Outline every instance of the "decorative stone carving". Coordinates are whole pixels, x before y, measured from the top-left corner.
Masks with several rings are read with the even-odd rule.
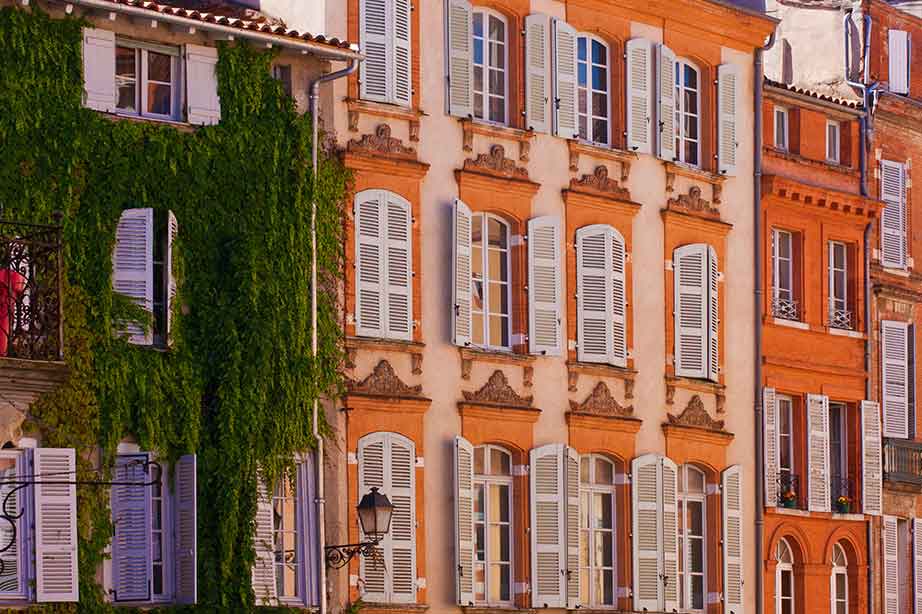
[[[360,115],[358,110],[350,109],[347,114],[348,124],[348,130],[351,132],[358,132],[359,126],[359,121]]]
[[[353,152],[356,151],[375,154],[385,154],[391,156],[410,158],[415,158],[416,152],[414,148],[405,146],[401,140],[391,136],[391,127],[387,124],[381,124],[377,126],[373,135],[366,134],[359,139],[350,140],[348,144],[348,150]]]
[[[626,400],[630,400],[634,398],[634,393],[633,395],[634,387],[634,379],[624,379],[624,395]]]
[[[630,200],[630,194],[628,190],[620,185],[618,181],[609,178],[607,166],[603,165],[597,166],[592,174],[585,174],[579,179],[572,178],[570,182],[571,189],[577,190],[582,189],[601,193],[623,199]]]
[[[680,426],[699,428],[715,431],[724,431],[724,421],[711,418],[704,406],[703,402],[698,395],[694,395],[690,400],[687,406],[679,416],[668,414],[668,418],[669,424]]]
[[[587,398],[581,403],[571,400],[570,401],[571,412],[575,413],[609,417],[613,416],[620,417],[624,417],[632,415],[633,411],[633,407],[624,407],[613,398],[607,385],[603,382],[599,382]]]
[[[422,370],[423,354],[420,352],[415,352],[411,354],[411,373],[415,375],[422,375]]]
[[[409,120],[409,140],[412,142],[419,142],[420,124],[420,120]]]
[[[464,163],[464,169],[483,172],[500,177],[528,180],[528,173],[527,169],[517,166],[515,161],[505,157],[505,148],[501,145],[492,145],[488,154],[479,154],[476,159],[467,159]]]
[[[523,383],[524,387],[528,388],[532,388],[533,386],[534,368],[531,366],[523,366]]]
[[[716,395],[716,410],[719,415],[725,414],[726,395],[719,391]]]
[[[529,162],[530,156],[530,141],[526,140],[522,140],[519,144],[519,161],[525,163]]]
[[[417,397],[421,396],[422,385],[410,386],[404,383],[396,374],[393,368],[387,360],[381,360],[370,375],[361,381],[347,380],[347,387],[350,392],[354,393],[379,396],[400,397]]]
[[[666,390],[665,401],[667,405],[674,405],[674,399],[676,390],[676,386],[674,384],[667,382],[666,386]]]
[[[470,380],[473,363],[473,359],[469,358],[462,357],[461,362],[461,378],[464,380]]]
[[[688,194],[679,195],[678,197],[669,199],[666,205],[671,209],[681,209],[689,212],[702,214],[711,217],[719,218],[720,214],[718,209],[712,206],[710,202],[702,198],[701,188],[697,186],[692,186],[689,190]]]
[[[475,392],[463,391],[463,395],[466,402],[470,403],[496,405],[524,408],[530,408],[533,400],[532,396],[523,397],[517,394],[509,384],[505,374],[500,370],[496,370],[481,389]]]
[[[579,372],[573,369],[568,369],[568,392],[575,392],[578,390],[577,383],[578,385]]]

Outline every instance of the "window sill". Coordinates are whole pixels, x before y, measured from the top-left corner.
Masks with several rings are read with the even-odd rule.
[[[517,142],[519,147],[518,162],[528,162],[530,157],[530,142],[536,134],[533,130],[526,130],[469,118],[459,119],[463,133],[463,150],[468,153],[473,152],[473,138],[475,134],[492,139],[503,139]]]
[[[390,119],[404,120],[409,122],[409,140],[413,142],[419,142],[420,117],[427,115],[421,110],[413,107],[352,98],[346,98],[348,117],[348,131],[353,132],[359,132],[359,119],[361,115],[366,115]]]
[[[619,162],[621,166],[621,172],[620,181],[623,183],[628,181],[632,162],[638,159],[638,153],[597,145],[575,139],[568,140],[569,160],[569,170],[576,173],[579,169],[579,160],[581,155],[603,159],[609,161]]]
[[[903,269],[888,267],[881,265],[881,271],[886,274],[907,278],[908,278],[912,275],[908,269]]]
[[[359,350],[407,353],[411,356],[412,364],[412,374],[419,376],[422,372],[422,361],[425,344],[420,342],[381,338],[359,337],[346,337],[344,344],[346,351],[346,362],[345,367],[351,369],[355,368],[357,354]]]
[[[726,394],[726,386],[720,383],[704,379],[699,379],[670,375],[666,375],[665,379],[666,389],[666,403],[671,407],[674,403],[675,392],[677,388],[715,395],[716,407],[717,414],[723,414],[725,410]]]
[[[615,378],[623,380],[625,384],[625,400],[633,399],[633,387],[637,371],[630,368],[601,363],[588,363],[576,361],[567,361],[566,365],[568,373],[568,392],[577,392],[578,375],[588,375]]]
[[[827,327],[827,332],[832,335],[848,337],[858,339],[864,339],[867,337],[863,332],[854,330],[836,328],[834,327]]]
[[[810,517],[810,511],[794,508],[787,508],[780,506],[768,506],[771,511],[776,514],[783,515],[801,517]]]
[[[774,325],[781,326],[803,330],[810,330],[810,325],[805,322],[785,319],[783,318],[773,317],[772,322]]]
[[[516,612],[522,614],[534,614],[538,610],[531,608],[522,608],[512,605],[497,605],[493,606],[483,605],[474,605],[470,606],[460,606],[460,609],[466,614],[493,614],[499,612],[506,614],[512,612]]]
[[[405,612],[412,612],[419,613],[426,612],[429,608],[429,604],[403,603],[393,603],[371,602],[362,601],[362,611],[367,612],[385,614],[399,614]]]
[[[189,123],[180,121],[139,116],[122,113],[109,113],[99,111],[99,115],[112,121],[126,121],[144,124],[164,126],[170,126],[184,132],[194,133],[200,127]]]
[[[537,357],[529,354],[518,354],[511,351],[493,350],[487,350],[470,347],[459,347],[458,349],[461,360],[462,380],[470,380],[473,362],[479,362],[497,364],[509,366],[521,366],[523,370],[523,385],[528,388],[533,387],[533,364]]]

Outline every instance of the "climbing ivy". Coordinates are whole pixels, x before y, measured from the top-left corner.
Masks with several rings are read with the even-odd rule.
[[[52,18],[37,8],[5,7],[0,14],[0,218],[49,224],[54,211],[62,211],[65,260],[65,353],[70,375],[66,384],[33,404],[26,428],[39,434],[44,445],[77,448],[80,472],[111,466],[118,441],[129,436],[167,462],[193,450],[198,456],[198,606],[186,610],[247,612],[254,606],[250,585],[257,465],[271,478],[282,472],[295,453],[312,447],[311,401],[339,392],[340,338],[335,289],[341,270],[342,202],[349,175],[337,160],[323,155],[316,183],[312,181],[310,158],[310,117],[301,116],[269,72],[274,53],[241,45],[220,45],[217,73],[223,118],[219,125],[192,130],[146,122],[118,121],[82,107],[81,20]],[[174,248],[180,283],[170,350],[160,351],[131,345],[113,333],[115,323],[131,315],[132,307],[112,290],[111,257],[120,211],[133,206],[174,212],[180,228]],[[112,532],[105,488],[82,486],[78,488],[80,576],[80,605],[45,606],[48,611],[109,612],[95,575]],[[310,202],[318,201],[319,356],[310,359]]]

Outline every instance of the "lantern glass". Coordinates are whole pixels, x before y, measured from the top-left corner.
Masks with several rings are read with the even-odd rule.
[[[364,496],[357,507],[359,519],[363,534],[373,539],[381,539],[389,530],[393,507],[387,497],[378,491],[377,487],[372,487],[370,492]]]

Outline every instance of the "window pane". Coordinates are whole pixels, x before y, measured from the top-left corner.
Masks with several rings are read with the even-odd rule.
[[[483,484],[475,484],[474,517],[475,522],[485,522],[485,489]]]
[[[494,41],[505,41],[505,24],[499,19],[491,15],[490,20],[490,39]]]
[[[505,102],[503,98],[491,97],[490,100],[490,120],[496,122],[505,123]]]
[[[584,62],[587,60],[587,37],[578,37],[577,44],[578,60]]]
[[[780,576],[781,574],[781,591],[782,597],[792,597],[791,587],[792,589],[792,572],[789,570],[782,570]]]
[[[697,143],[689,141],[687,141],[685,145],[685,162],[692,165],[697,165],[699,161],[698,158],[698,154]]]
[[[607,80],[606,69],[599,67],[593,67],[592,73],[593,89],[604,92],[607,92]]]
[[[846,599],[846,585],[847,575],[840,573],[836,573],[836,595],[837,599]]]
[[[592,524],[593,528],[612,529],[612,506],[611,495],[602,493],[595,493],[593,499],[593,513]]]
[[[510,455],[503,451],[495,448],[490,448],[491,468],[491,475],[511,475],[511,460]]]
[[[593,119],[593,142],[604,144],[608,144],[608,124],[607,120]]]
[[[490,247],[503,248],[507,248],[506,226],[500,221],[494,218],[488,218],[488,239]]]
[[[611,567],[613,564],[613,539],[611,531],[605,531],[595,533],[595,565],[601,567]]]
[[[592,43],[592,63],[602,65],[607,65],[606,48],[599,41],[593,40]]]
[[[489,279],[497,281],[508,281],[507,262],[507,252],[492,249],[488,251],[488,263]]]
[[[149,80],[165,83],[171,83],[172,63],[172,56],[154,52],[147,52],[148,60],[148,76]]]
[[[585,63],[579,62],[577,68],[578,85],[582,87],[586,87],[588,82],[587,70],[587,66]],[[583,102],[579,108],[581,109],[585,109],[585,92],[581,92],[583,95],[581,99]]]
[[[504,314],[508,313],[508,294],[506,284],[498,283],[490,283],[490,289],[489,300],[490,304],[489,309],[491,314]]]
[[[148,83],[148,106],[147,111],[152,114],[167,115],[171,115],[171,102],[172,90],[171,86],[162,84]]]
[[[485,451],[483,447],[476,447],[474,451],[474,473],[482,475],[484,474],[484,459]]]
[[[506,485],[490,485],[490,496],[491,500],[490,505],[490,520],[494,522],[507,522],[510,520],[509,511],[509,487]]]
[[[472,17],[473,21],[473,28],[474,36],[482,38],[484,33],[483,26],[483,13],[475,12]]]
[[[696,71],[691,67],[685,64],[684,68],[685,82],[685,87],[693,89],[697,89],[698,85],[698,76]]]
[[[690,467],[685,471],[687,477],[686,488],[686,492],[693,493],[700,493],[704,492],[704,474]]]
[[[597,458],[595,464],[595,483],[600,484],[612,484],[614,480],[613,464],[604,459]]]
[[[489,345],[497,347],[509,347],[508,332],[508,318],[505,316],[491,316],[489,320],[490,328],[489,335],[490,333]]]
[[[137,98],[136,65],[137,50],[123,47],[116,47],[116,82],[118,93],[117,108],[130,111],[136,111]]]
[[[688,564],[690,572],[703,572],[703,539],[688,539],[689,557]]]
[[[593,105],[592,106],[592,114],[598,117],[607,117],[608,113],[608,99],[607,95],[598,93],[593,93],[592,98]]]
[[[690,582],[691,594],[691,607],[694,609],[703,609],[704,605],[704,578],[700,575],[691,576]]]
[[[485,566],[482,564],[476,564],[474,573],[475,577],[475,588],[474,586],[475,594],[475,599],[482,601],[486,600]]]
[[[591,457],[587,456],[583,456],[580,460],[580,481],[583,483],[589,483],[589,477],[590,469]]]

